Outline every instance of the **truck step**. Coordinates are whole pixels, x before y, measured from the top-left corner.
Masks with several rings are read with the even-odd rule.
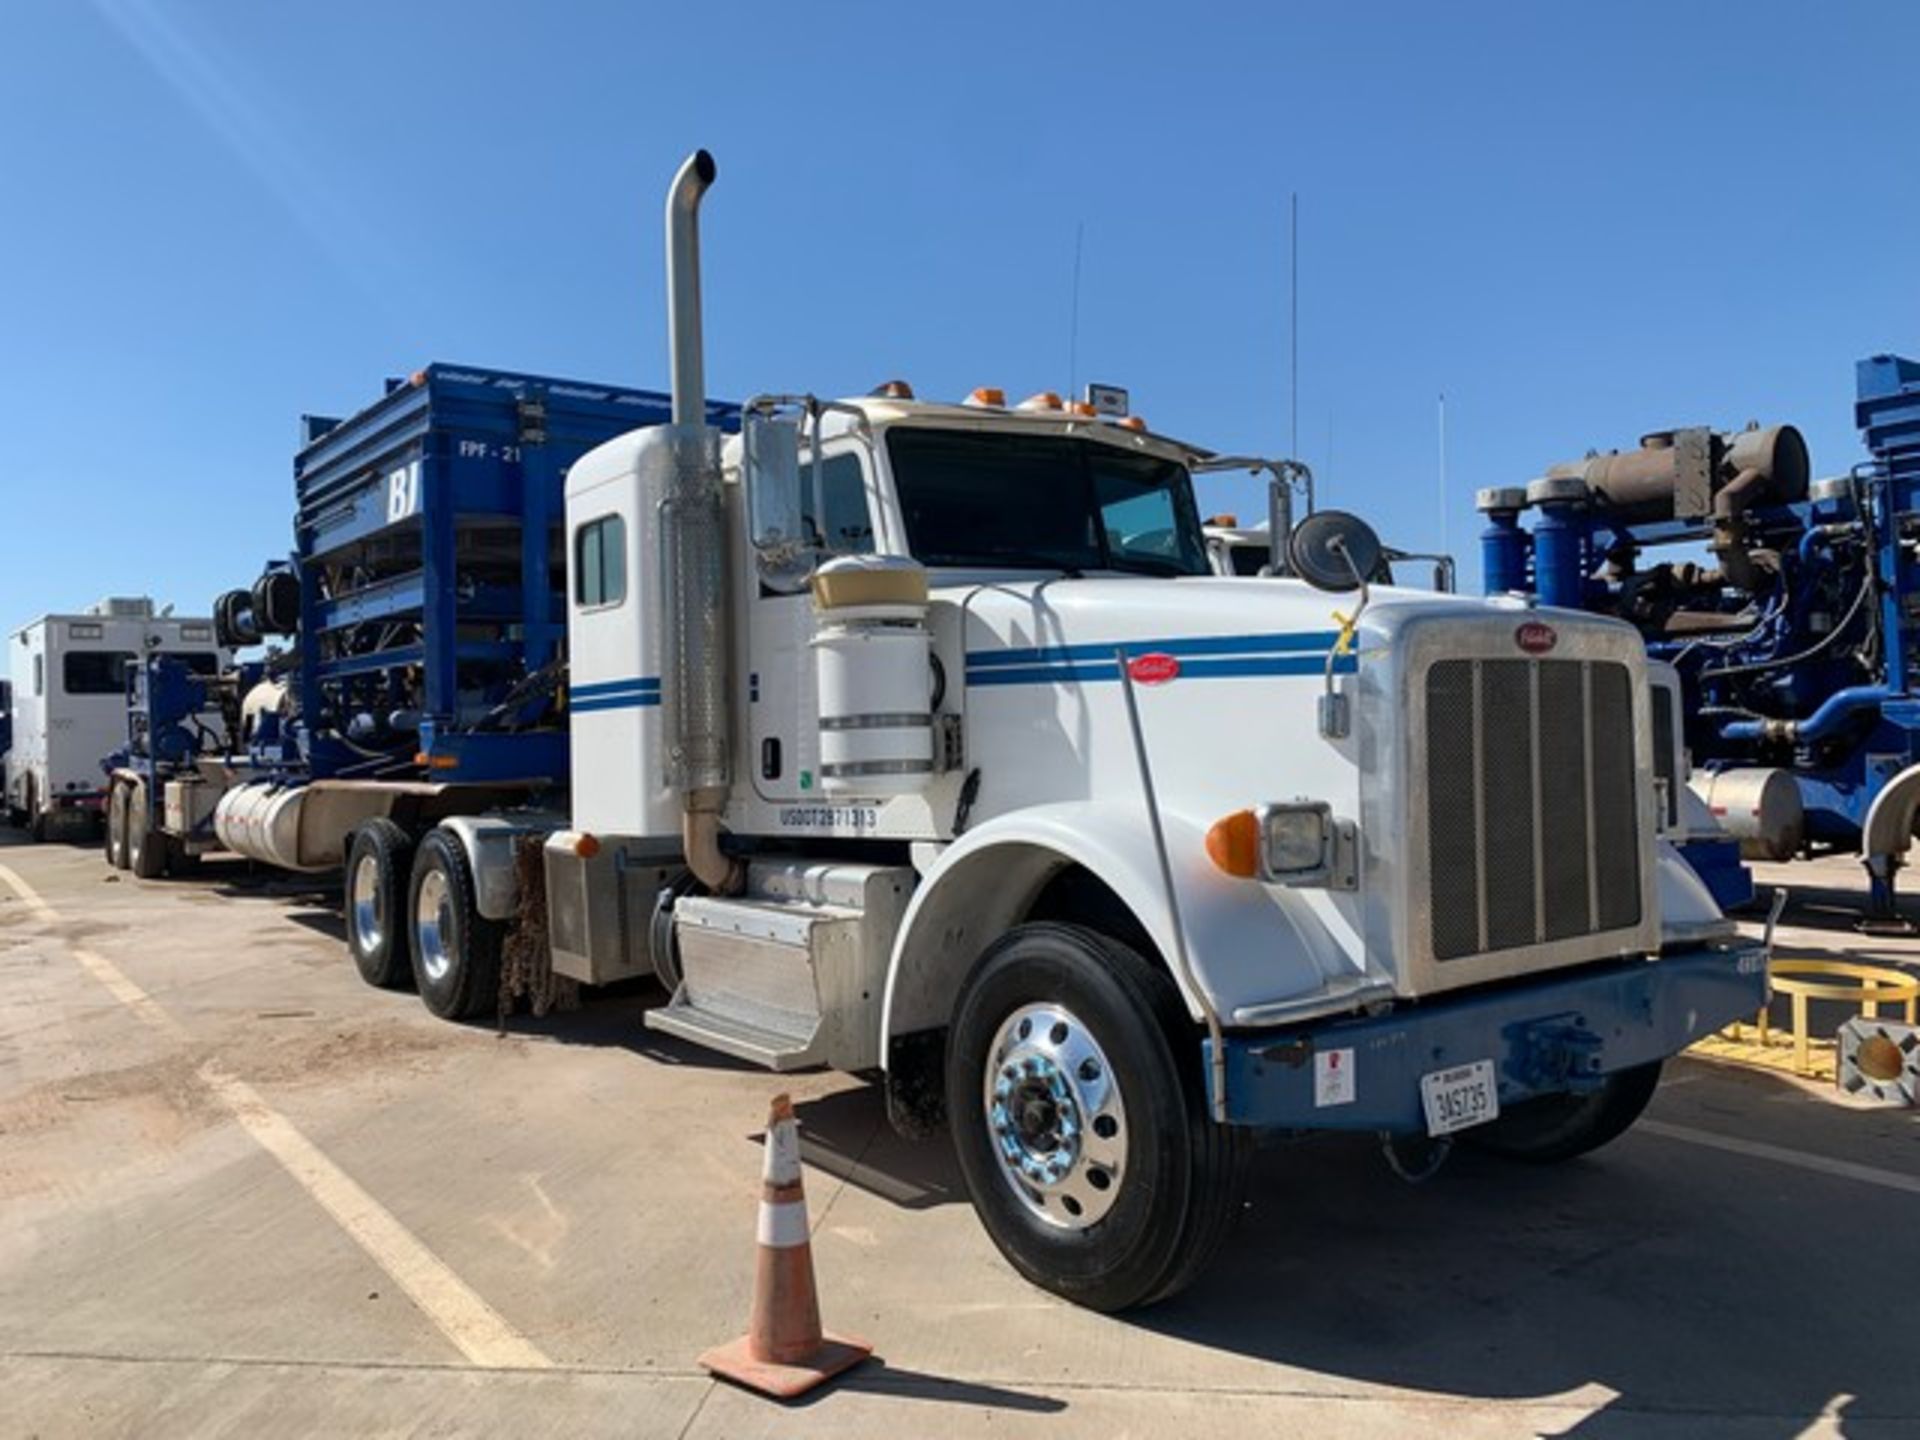
[[[755,862],[742,897],[688,896],[677,902],[672,916],[682,979],[670,1003],[647,1013],[645,1024],[779,1072],[826,1064],[855,1071],[879,1064],[879,1011],[892,940],[911,887],[911,871],[830,861]]]
[[[804,1034],[794,1029],[760,1023],[736,1014],[725,1014],[701,1008],[689,1001],[684,984],[667,1006],[646,1011],[645,1024],[650,1029],[672,1035],[779,1073],[815,1067],[825,1063],[824,1046],[817,1041],[818,1028],[808,1016]]]
[[[858,913],[796,899],[688,897],[675,908],[675,927],[683,978],[669,1006],[648,1012],[645,1024],[781,1072],[824,1063],[819,1037],[821,1019],[811,965],[816,926],[830,926]]]

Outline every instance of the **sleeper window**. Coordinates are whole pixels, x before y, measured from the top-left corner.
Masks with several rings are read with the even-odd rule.
[[[610,607],[622,603],[626,592],[625,522],[619,515],[608,515],[585,524],[576,532],[574,562],[576,602],[583,609]]]

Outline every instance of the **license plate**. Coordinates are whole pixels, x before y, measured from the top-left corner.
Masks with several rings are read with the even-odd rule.
[[[1482,1060],[1426,1074],[1421,1078],[1421,1092],[1428,1134],[1435,1137],[1449,1134],[1495,1120],[1499,1112],[1494,1062]]]

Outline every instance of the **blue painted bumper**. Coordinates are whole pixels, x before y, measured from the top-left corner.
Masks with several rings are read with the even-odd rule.
[[[1604,1075],[1667,1057],[1731,1021],[1758,1012],[1767,997],[1764,949],[1759,943],[1742,941],[1529,979],[1463,995],[1408,1002],[1381,1016],[1332,1019],[1278,1032],[1226,1036],[1227,1121],[1264,1129],[1337,1129],[1425,1133],[1419,1080],[1429,1072],[1482,1060],[1494,1060],[1502,1107],[1539,1095],[1592,1088]]]

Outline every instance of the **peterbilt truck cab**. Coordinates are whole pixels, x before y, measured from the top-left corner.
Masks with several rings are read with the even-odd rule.
[[[824,1065],[877,1079],[899,1129],[948,1129],[972,1200],[998,1248],[1036,1284],[1101,1310],[1150,1303],[1190,1282],[1229,1228],[1258,1136],[1321,1129],[1371,1131],[1440,1153],[1456,1138],[1534,1160],[1565,1159],[1616,1137],[1648,1101],[1665,1058],[1764,1000],[1764,950],[1739,938],[1657,834],[1644,651],[1632,628],[1600,618],[1373,584],[1361,528],[1319,524],[1293,575],[1255,582],[1212,575],[1193,485],[1208,451],[1048,395],[1011,407],[994,391],[934,404],[897,383],[846,401],[773,394],[748,401],[732,437],[705,422],[696,215],[715,168],[703,151],[681,169],[667,203],[674,422],[624,434],[581,457],[566,480],[571,801],[563,821],[506,815],[445,823],[418,848],[408,909],[421,991],[441,1013],[472,1013],[515,898],[501,837],[539,830],[552,968],[587,983],[652,971],[671,997],[644,1014],[649,1027],[777,1071]]]

